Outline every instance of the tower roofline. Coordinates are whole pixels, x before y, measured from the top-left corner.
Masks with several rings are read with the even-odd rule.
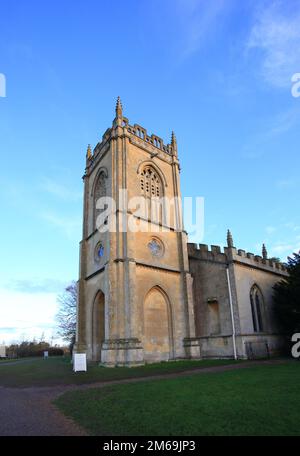
[[[177,141],[174,132],[172,131],[171,139],[170,143],[165,144],[162,138],[155,134],[148,135],[146,128],[136,123],[131,126],[127,117],[123,116],[123,109],[121,100],[118,95],[116,105],[116,118],[122,120],[121,126],[126,129],[128,132],[138,136],[139,139],[141,139],[157,148],[162,150],[170,154],[177,149]]]
[[[136,142],[148,149],[151,148],[151,152],[154,156],[161,153],[177,158],[177,141],[174,132],[172,132],[170,143],[165,144],[162,138],[155,134],[149,135],[144,127],[136,123],[132,125],[129,123],[129,119],[123,115],[123,107],[119,95],[117,98],[115,111],[117,116],[113,119],[112,127],[107,129],[103,135],[102,140],[98,143],[90,154],[89,153],[88,161],[92,162],[95,157],[109,140],[117,133],[118,136],[123,134],[132,138],[132,142]]]

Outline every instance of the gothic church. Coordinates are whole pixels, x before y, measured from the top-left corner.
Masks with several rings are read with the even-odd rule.
[[[235,248],[231,234],[227,232],[227,247],[189,244],[183,227],[178,228],[173,218],[161,217],[165,207],[159,207],[159,214],[155,222],[147,216],[136,216],[121,200],[122,191],[126,190],[128,199],[142,195],[149,208],[154,207],[155,200],[162,198],[175,199],[175,213],[181,214],[179,163],[176,138],[173,133],[170,144],[165,145],[160,137],[153,134],[149,136],[145,128],[137,124],[131,125],[123,113],[121,101],[118,97],[115,119],[93,151],[88,147],[84,177],[83,236],[80,246],[80,274],[78,284],[77,327],[75,353],[86,353],[89,360],[97,361],[106,366],[132,365],[187,358],[247,358],[277,354],[281,348],[282,340],[277,331],[272,312],[272,286],[287,275],[284,265],[268,259],[265,246],[261,257]],[[115,201],[115,218],[114,229],[101,229],[97,223],[103,209],[98,208],[97,201],[102,197],[109,197]],[[123,230],[130,218],[136,218],[136,223],[143,223],[144,230]]]

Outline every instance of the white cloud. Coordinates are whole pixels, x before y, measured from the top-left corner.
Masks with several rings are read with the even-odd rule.
[[[282,189],[290,189],[295,188],[299,186],[299,179],[297,179],[293,177],[287,177],[289,178],[281,179],[277,182],[277,187],[281,188]]]
[[[279,254],[291,255],[294,252],[299,252],[300,248],[300,241],[298,241],[294,243],[284,243],[286,242],[281,243],[279,242],[271,247],[271,251],[274,255],[275,256]]]
[[[23,338],[28,339],[32,339],[33,337],[40,338],[43,332],[48,341],[55,333],[55,315],[57,311],[57,293],[28,293],[9,290],[2,288],[0,291],[0,319],[1,323],[0,330],[0,342],[4,340],[7,345],[13,341],[18,341]]]
[[[267,247],[269,257],[275,256],[279,256],[282,261],[286,261],[287,256],[291,256],[293,252],[298,252],[300,249],[300,233],[299,235],[300,227],[298,223],[292,222],[288,222],[278,225],[275,229],[272,225],[265,228],[269,238],[264,241]],[[281,236],[281,239],[278,239],[278,232]]]
[[[183,37],[183,46],[181,58],[185,58],[198,51],[207,40],[211,33],[217,30],[220,25],[220,16],[228,9],[229,1],[221,0],[208,1],[204,0],[177,0],[175,3],[174,8],[180,23]]]
[[[291,79],[292,75],[300,70],[300,3],[297,1],[292,2],[274,1],[269,1],[262,4],[257,12],[247,45],[247,50],[252,50],[256,49],[259,53],[258,57],[260,60],[260,73],[265,81],[275,87],[286,87],[291,85]]]
[[[81,220],[79,218],[71,217],[63,217],[54,213],[50,212],[42,212],[40,215],[41,218],[55,227],[60,229],[66,236],[72,239],[74,238],[78,239],[80,235]]]
[[[265,230],[267,234],[271,234],[275,232],[276,231],[276,227],[272,226],[267,226],[265,229]]]
[[[41,186],[44,191],[57,197],[60,199],[67,201],[81,201],[82,197],[82,193],[74,190],[71,188],[54,180],[44,176]]]
[[[295,232],[296,231],[300,231],[300,225],[293,222],[287,222],[289,223],[285,223],[284,226],[285,227]],[[300,239],[300,237],[298,236],[295,237],[298,239]]]
[[[270,141],[274,140],[297,126],[299,122],[300,106],[296,106],[265,119],[260,119],[260,127],[261,131],[252,135],[250,142],[243,147],[242,153],[245,158],[256,158],[263,155],[270,150]]]
[[[6,289],[13,290],[17,292],[36,293],[58,293],[63,291],[68,284],[68,282],[54,279],[41,279],[37,278],[35,279],[15,279],[11,280],[7,285],[6,283]]]
[[[270,119],[266,126],[267,129],[264,135],[265,139],[272,138],[276,137],[290,130],[296,125],[298,125],[299,121],[300,108],[297,106],[290,109],[281,112]]]

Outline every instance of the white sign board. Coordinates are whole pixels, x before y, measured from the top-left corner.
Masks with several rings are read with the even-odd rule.
[[[48,351],[44,351],[44,358],[48,358]]]
[[[0,357],[6,357],[6,349],[5,345],[0,345]]]
[[[87,367],[86,354],[84,353],[85,354],[79,353],[81,354],[74,354],[73,361],[73,368],[74,372],[83,371],[87,371]]]

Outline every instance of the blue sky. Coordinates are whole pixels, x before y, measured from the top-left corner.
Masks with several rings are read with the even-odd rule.
[[[0,72],[6,76],[6,98],[0,98],[0,141],[1,163],[0,172],[1,236],[0,289],[0,342],[44,334],[49,338],[55,334],[53,319],[57,308],[56,297],[68,282],[78,276],[78,245],[81,235],[82,200],[82,181],[87,143],[95,145],[113,119],[116,95],[121,95],[125,114],[132,123],[138,123],[169,142],[172,128],[177,136],[181,166],[182,196],[203,196],[205,200],[205,231],[202,243],[225,245],[227,227],[231,229],[236,247],[260,254],[262,242],[266,243],[270,256],[278,256],[283,260],[300,246],[299,184],[300,99],[291,96],[291,75],[300,72],[300,1],[181,0],[96,1],[91,0],[35,1],[2,0],[0,10]]]

